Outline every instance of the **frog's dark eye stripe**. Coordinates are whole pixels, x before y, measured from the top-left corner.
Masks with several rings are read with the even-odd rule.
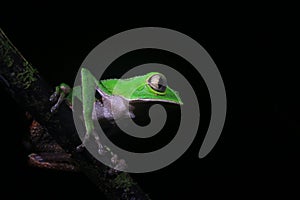
[[[161,74],[156,74],[152,76],[148,79],[148,83],[151,88],[158,92],[165,92],[167,85],[167,81],[166,77]]]

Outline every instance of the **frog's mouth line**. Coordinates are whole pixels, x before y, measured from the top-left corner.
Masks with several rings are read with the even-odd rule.
[[[134,99],[136,100],[131,100],[129,101],[135,103],[150,102],[159,102],[170,103],[178,105],[183,105],[183,103],[181,103],[173,101],[158,99],[160,100],[156,99]]]

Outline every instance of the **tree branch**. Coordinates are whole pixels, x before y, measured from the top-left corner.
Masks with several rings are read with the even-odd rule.
[[[80,152],[76,151],[76,147],[81,143],[75,128],[72,115],[72,111],[64,104],[61,105],[59,112],[54,115],[50,113],[51,106],[49,100],[52,89],[44,80],[37,71],[21,54],[12,44],[0,28],[0,81],[4,86],[7,91],[24,110],[29,112],[40,124],[47,128],[49,133],[65,151],[71,154],[76,165],[97,185],[101,192],[105,194],[108,199],[149,199],[149,198],[132,179],[127,173],[121,172],[111,173],[111,169],[95,159],[86,151]]]

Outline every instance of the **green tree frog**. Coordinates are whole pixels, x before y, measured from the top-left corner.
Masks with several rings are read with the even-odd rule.
[[[81,68],[81,86],[76,86],[71,89],[68,85],[63,83],[56,87],[54,93],[50,96],[50,101],[57,103],[51,108],[51,112],[54,112],[65,99],[66,103],[72,108],[75,97],[79,99],[82,103],[83,111],[83,119],[86,131],[84,139],[80,147],[83,147],[86,140],[89,136],[93,135],[99,147],[99,152],[103,151],[103,147],[98,136],[94,131],[94,127],[93,120],[106,120],[111,121],[123,118],[134,118],[135,116],[132,112],[134,108],[133,103],[154,102],[165,102],[175,104],[182,105],[183,103],[178,93],[167,85],[167,79],[163,74],[156,72],[151,72],[141,76],[137,76],[126,79],[111,79],[98,81],[87,68]],[[98,91],[100,98],[96,99],[94,94]]]

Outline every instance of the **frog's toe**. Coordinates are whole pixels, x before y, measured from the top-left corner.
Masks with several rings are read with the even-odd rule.
[[[104,146],[100,146],[99,145],[98,150],[99,155],[104,155],[107,151],[102,147]]]
[[[50,96],[49,101],[52,102],[56,102],[58,98],[59,94],[56,92],[55,92]]]
[[[76,151],[78,152],[82,152],[84,150],[85,146],[83,143],[81,144],[76,147]]]
[[[118,160],[118,161],[114,168],[115,170],[122,171],[126,168],[127,168],[127,165],[124,159],[122,159]]]
[[[89,139],[89,134],[86,133],[83,139],[81,144],[76,147],[76,151],[80,152],[84,150],[88,139]]]
[[[117,155],[115,154],[114,154],[111,159],[111,163],[113,167],[113,169],[120,171],[124,170],[127,166],[127,165],[124,159],[119,159]]]
[[[58,107],[59,106],[56,105],[52,106],[50,110],[52,114],[53,113],[56,112]]]

